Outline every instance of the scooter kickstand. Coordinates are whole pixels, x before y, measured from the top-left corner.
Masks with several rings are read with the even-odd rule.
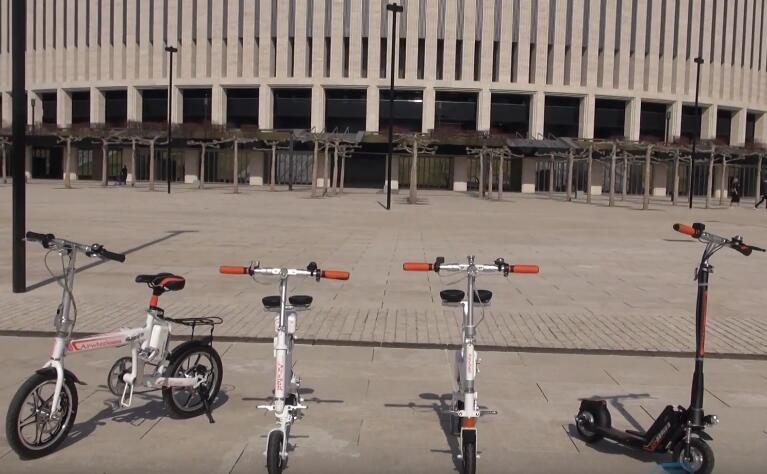
[[[216,423],[212,416],[212,410],[209,403],[208,398],[208,393],[206,385],[200,385],[197,390],[203,404],[205,411],[205,413],[208,419],[210,424]]]
[[[120,401],[120,406],[125,408],[129,408],[132,403],[133,389],[134,388],[133,384],[126,384],[124,388],[123,394]],[[128,395],[128,400],[126,403],[126,395]]]

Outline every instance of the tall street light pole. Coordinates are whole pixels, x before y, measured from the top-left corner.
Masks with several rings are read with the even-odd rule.
[[[696,118],[696,129],[692,139],[692,150],[689,173],[688,176],[689,200],[689,208],[692,209],[693,205],[693,174],[696,155],[696,147],[697,139],[701,132],[701,118],[699,104],[700,74],[701,66],[704,62],[703,58],[699,56],[693,59],[697,66],[695,102]]]
[[[167,46],[165,50],[169,55],[169,82],[167,96],[168,101],[167,124],[167,137],[168,141],[167,146],[166,167],[167,189],[169,195],[171,192],[171,165],[172,143],[172,105],[173,61],[173,54],[179,50],[175,47],[171,46]]]
[[[391,209],[391,193],[392,171],[393,149],[393,133],[395,77],[396,37],[397,13],[402,13],[404,10],[403,6],[395,2],[386,5],[386,10],[392,12],[392,26],[390,42],[391,42],[391,57],[390,80],[389,103],[388,157],[387,162],[387,210]]]
[[[25,235],[26,191],[25,167],[26,131],[27,114],[26,110],[25,77],[26,23],[26,2],[22,0],[12,0],[12,7],[12,156],[12,288],[14,293],[22,293],[26,291],[26,252],[24,239]]]

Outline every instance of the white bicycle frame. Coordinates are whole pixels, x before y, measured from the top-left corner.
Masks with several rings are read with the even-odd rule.
[[[51,414],[58,413],[61,393],[65,376],[64,359],[67,354],[123,346],[131,343],[131,373],[124,375],[123,380],[126,384],[120,402],[122,407],[130,407],[135,383],[144,384],[148,387],[191,387],[195,388],[205,381],[199,374],[192,378],[183,377],[171,378],[163,376],[167,365],[168,346],[171,324],[157,315],[160,309],[152,308],[147,309],[146,323],[143,327],[131,329],[125,328],[112,332],[87,337],[80,339],[71,339],[77,317],[70,319],[70,310],[72,306],[76,255],[79,250],[88,253],[90,247],[56,239],[53,243],[60,246],[59,252],[69,256],[69,260],[64,277],[65,281],[62,299],[55,320],[56,333],[50,359],[42,369],[54,368],[57,376],[51,407]],[[145,380],[144,368],[146,363],[157,364],[156,371]]]
[[[303,400],[299,395],[300,380],[293,372],[293,364],[292,355],[297,327],[297,309],[288,303],[287,284],[289,276],[315,276],[312,272],[298,269],[276,268],[252,268],[253,276],[260,274],[280,277],[280,302],[279,313],[275,320],[276,335],[274,340],[275,373],[274,394],[275,402],[271,405],[261,405],[257,407],[274,413],[279,426],[269,431],[281,431],[284,436],[280,455],[284,462],[287,458],[287,451],[290,428],[293,422],[301,416],[301,411],[308,408],[302,404]],[[294,393],[296,400],[296,405],[285,405],[286,396]],[[269,437],[267,435],[267,450]]]

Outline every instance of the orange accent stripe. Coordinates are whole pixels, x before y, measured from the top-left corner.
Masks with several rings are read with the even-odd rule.
[[[152,295],[150,299],[150,307],[155,307],[158,305],[159,297],[156,295]]]
[[[463,425],[462,423],[463,428],[475,428],[476,426],[477,419],[472,417],[468,417],[463,419]]]

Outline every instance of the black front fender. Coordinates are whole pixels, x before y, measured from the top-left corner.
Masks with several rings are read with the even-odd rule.
[[[64,375],[65,379],[70,380],[76,384],[82,385],[86,385],[85,383],[79,380],[75,374],[67,369],[63,369],[64,371]],[[36,373],[42,375],[50,373],[53,373],[54,377],[56,374],[56,369],[53,367],[46,367],[48,368],[43,368],[36,370]]]
[[[472,443],[476,443],[476,429],[462,429],[461,434],[461,438],[463,443],[467,443],[468,442]]]
[[[693,429],[693,433],[695,434],[702,439],[706,440],[707,441],[713,441],[713,439],[704,429],[700,428],[698,429]]]

